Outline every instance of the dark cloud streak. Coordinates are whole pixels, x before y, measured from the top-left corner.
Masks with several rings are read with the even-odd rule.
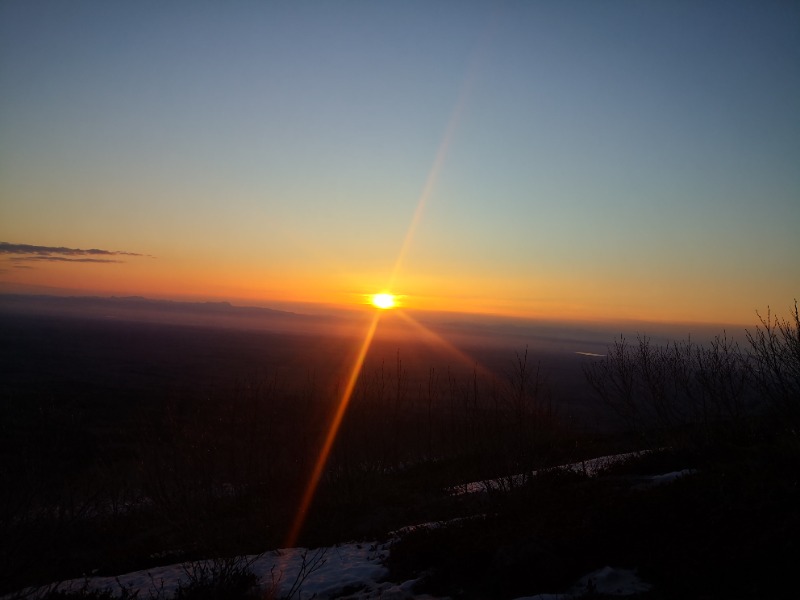
[[[89,249],[81,249],[62,247],[57,247],[39,246],[27,244],[16,244],[5,242],[0,242],[0,254],[25,255],[39,255],[30,259],[43,259],[52,255],[61,256],[131,256],[140,257],[145,255],[137,253],[122,251],[113,251],[93,248]],[[71,260],[80,261],[89,262],[89,259],[73,259]],[[120,262],[118,261],[100,261],[103,262]]]
[[[86,249],[59,247],[40,246],[28,244],[19,244],[4,242],[0,242],[0,257],[4,256],[13,264],[15,269],[34,269],[35,267],[24,265],[20,263],[56,262],[112,264],[126,262],[116,257],[130,256],[135,257],[152,257],[148,255],[131,252],[106,250],[94,248]]]
[[[63,262],[101,263],[121,263],[125,261],[112,259],[90,258],[71,258],[60,256],[36,255],[38,256],[12,257],[10,260],[14,262],[40,261]]]

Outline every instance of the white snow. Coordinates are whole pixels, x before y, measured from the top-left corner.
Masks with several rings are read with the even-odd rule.
[[[418,580],[414,579],[399,583],[385,581],[388,571],[383,563],[390,549],[388,544],[361,544],[351,543],[313,550],[302,548],[281,549],[260,555],[243,557],[242,561],[258,576],[262,590],[274,592],[270,596],[279,598],[288,593],[295,584],[300,585],[294,598],[301,600],[339,598],[349,600],[436,600],[433,596],[414,593],[414,587]],[[119,591],[122,587],[139,594],[140,598],[147,599],[150,593],[160,592],[162,597],[170,598],[180,585],[189,583],[193,565],[184,563],[130,573],[114,577],[97,577],[67,581],[59,585],[57,589],[80,589],[87,585],[90,589]],[[621,596],[649,591],[652,586],[640,580],[634,571],[607,567],[588,574],[577,581],[568,592],[561,594],[541,594],[520,598],[516,600],[567,600],[591,593]],[[194,564],[213,568],[214,560]],[[305,564],[307,576],[298,578]]]
[[[451,487],[447,490],[453,495],[462,495],[505,490],[520,486],[532,477],[536,476],[541,471],[534,471],[530,473],[523,473],[495,479],[470,482]],[[647,453],[647,451],[615,454],[604,456],[554,467],[549,470],[563,470],[586,474],[589,478],[595,476],[601,471],[615,464]]]
[[[390,539],[395,539],[412,532],[419,530],[428,530],[437,529],[452,524],[470,520],[485,518],[486,514],[477,514],[466,517],[459,517],[447,520],[433,521],[421,523],[405,526],[389,533]]]
[[[340,595],[349,589],[353,590],[352,598],[370,598],[378,590],[386,592],[398,586],[394,584],[378,584],[389,573],[383,563],[388,553],[388,545],[376,543],[351,543],[312,550],[301,548],[280,549],[259,555],[241,557],[240,565],[247,565],[258,578],[263,589],[275,592],[275,598],[287,594],[294,584],[299,585],[298,600],[306,600],[312,597],[323,599]],[[150,592],[161,591],[164,597],[171,597],[181,584],[186,585],[191,581],[191,574],[205,568],[213,571],[218,561],[208,560],[197,563],[184,563],[144,570],[113,577],[95,577],[64,582],[57,589],[79,589],[88,584],[89,589],[110,589],[117,592],[122,587],[139,593],[140,598],[147,598]],[[306,576],[302,579],[301,570],[305,570]]]
[[[594,593],[621,596],[647,592],[653,587],[640,580],[635,571],[626,569],[617,569],[608,566],[588,574],[581,578],[572,589],[571,593],[577,595]]]
[[[639,482],[633,489],[644,489],[671,483],[680,478],[698,473],[697,469],[684,469],[679,471],[675,471],[659,475],[644,477],[639,478]]]
[[[388,542],[347,543],[321,549],[290,548],[270,551],[262,554],[242,557],[239,564],[246,566],[257,576],[262,590],[273,592],[272,597],[281,597],[294,590],[293,600],[344,598],[351,600],[383,599],[388,600],[431,599],[424,595],[415,595],[413,589],[417,580],[398,582],[385,581],[389,572],[385,565],[393,542],[403,535],[416,529],[446,526],[448,522],[433,522],[408,526],[391,533]],[[57,589],[110,589],[117,592],[122,586],[145,600],[153,593],[160,592],[160,598],[169,598],[180,586],[190,583],[192,575],[205,568],[211,570],[224,563],[218,559],[194,563],[183,563],[149,569],[112,577],[93,577],[68,581],[59,585]],[[649,591],[651,586],[639,579],[634,571],[607,567],[585,575],[566,592],[559,594],[542,594],[521,598],[517,600],[550,600],[575,598],[592,591],[608,595],[627,595]],[[556,467],[593,476],[608,466],[640,454],[626,453],[607,456]],[[501,488],[531,474],[494,480],[469,483],[449,490],[454,494],[468,494]],[[639,488],[665,484],[694,473],[693,468],[639,479]],[[469,518],[482,518],[478,515]]]
[[[581,577],[571,589],[566,594],[555,594],[551,593],[541,594],[515,599],[519,600],[570,600],[598,594],[613,596],[624,596],[648,592],[653,587],[641,580],[633,570],[625,569],[618,569],[607,566]]]

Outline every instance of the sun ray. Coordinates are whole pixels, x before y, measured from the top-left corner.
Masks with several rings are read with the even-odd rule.
[[[286,547],[293,547],[298,538],[317,488],[351,398],[380,319],[381,311],[375,311],[352,367],[344,389],[329,427],[322,447],[313,468],[302,497],[294,520],[287,536]]]
[[[398,310],[394,312],[401,317],[404,321],[416,329],[418,334],[431,344],[443,349],[450,355],[454,357],[465,365],[475,369],[477,373],[488,378],[494,377],[494,374],[475,359],[464,352],[448,341],[442,336],[421,323],[402,310]]]
[[[460,95],[449,121],[442,140],[437,151],[435,158],[417,202],[416,207],[391,273],[387,288],[392,290],[414,236],[428,200],[431,195],[437,181],[462,114],[467,94],[467,85],[461,91]]]
[[[349,375],[348,381],[326,435],[325,441],[310,476],[287,539],[287,547],[292,547],[298,538],[328,459],[356,383],[358,379],[366,356],[368,352],[383,310],[376,310]],[[473,73],[468,72],[460,91],[432,165],[416,204],[415,210],[388,280],[388,285],[383,289],[392,290],[416,231],[428,200],[431,195],[450,148],[455,132],[460,121],[472,82]],[[457,353],[457,349],[438,336],[440,341]],[[386,292],[385,296],[392,297],[390,292]],[[435,336],[430,330],[418,325]]]

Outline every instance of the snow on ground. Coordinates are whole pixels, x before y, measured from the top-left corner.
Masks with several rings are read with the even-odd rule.
[[[696,474],[698,469],[683,469],[683,470],[671,472],[664,474],[639,478],[639,483],[633,489],[644,489],[657,486],[671,483],[676,480],[686,476]]]
[[[600,594],[612,596],[625,596],[647,592],[651,590],[652,586],[642,581],[633,570],[625,569],[617,569],[608,566],[583,576],[566,594],[542,594],[516,599],[520,600],[567,600]]]
[[[405,526],[389,533],[390,539],[396,539],[414,531],[435,529],[461,522],[485,518],[485,514],[470,515],[472,516],[454,518],[452,519],[440,521],[432,521]]]
[[[463,495],[510,489],[521,485],[531,478],[537,475],[539,471],[528,473],[518,474],[506,477],[472,482],[455,486],[447,490],[453,495]],[[615,464],[647,453],[647,451],[616,454],[604,456],[559,466],[553,467],[552,470],[565,470],[585,474],[591,477],[596,476],[599,472]]]
[[[430,596],[416,595],[413,590],[416,580],[396,583],[385,581],[389,571],[385,565],[393,540],[415,529],[445,526],[448,522],[432,522],[405,527],[391,534],[387,542],[349,543],[313,550],[301,548],[282,549],[239,558],[239,565],[248,567],[258,578],[262,589],[272,591],[275,598],[295,592],[294,600],[341,598],[351,600],[368,600],[380,598],[386,600],[426,599]],[[170,598],[181,585],[186,585],[204,569],[212,571],[227,563],[209,560],[196,563],[185,563],[154,568],[113,577],[93,577],[64,582],[57,589],[110,589],[118,592],[121,586],[139,594],[139,598],[146,600],[151,597]],[[648,591],[651,587],[639,579],[634,571],[605,567],[583,577],[567,592],[560,594],[541,594],[518,600],[550,600],[575,598],[592,593],[624,596]],[[556,467],[594,476],[604,468],[639,454],[626,453],[607,456]],[[516,479],[530,476],[518,475],[510,478],[468,483],[449,490],[454,494],[467,494],[499,489]],[[694,473],[692,468],[640,479],[639,488],[665,484]]]
[[[296,590],[295,600],[324,600],[332,598],[351,600],[436,600],[432,596],[414,593],[415,579],[399,583],[384,581],[388,573],[383,563],[390,549],[388,544],[361,544],[351,543],[313,550],[301,548],[282,549],[259,555],[242,557],[240,564],[247,565],[258,576],[262,590],[272,592],[271,596],[279,598]],[[194,569],[205,567],[214,568],[214,560],[195,563],[177,564],[111,577],[97,577],[67,581],[57,587],[63,590],[80,589],[121,591],[122,587],[131,592],[138,592],[138,597],[145,600],[152,594],[154,598],[170,598],[181,584],[189,584]],[[614,596],[623,596],[649,591],[652,586],[641,581],[634,571],[606,567],[580,578],[568,592],[561,594],[542,594],[521,598],[517,600],[567,600],[598,593]]]
[[[601,594],[621,596],[647,592],[652,586],[640,580],[635,571],[624,569],[615,569],[607,566],[581,578],[570,591],[574,594]]]
[[[241,557],[236,564],[247,566],[258,577],[262,588],[275,592],[275,597],[287,595],[294,586],[299,586],[298,600],[306,600],[312,597],[323,599],[348,593],[354,598],[371,598],[392,593],[398,597],[409,597],[406,593],[397,594],[395,588],[402,589],[400,585],[382,583],[389,571],[383,564],[388,553],[388,545],[376,543],[350,543],[313,550],[294,548],[271,551],[260,555]],[[64,582],[57,589],[80,589],[86,585],[91,589],[119,591],[121,587],[139,593],[139,598],[146,599],[151,594],[170,599],[180,585],[189,585],[193,575],[198,576],[204,568],[211,572],[231,562],[208,560],[195,563],[184,563],[144,570],[113,577],[95,577]]]

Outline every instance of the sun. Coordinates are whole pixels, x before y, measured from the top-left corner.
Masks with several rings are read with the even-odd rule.
[[[396,304],[395,297],[394,295],[387,293],[381,293],[373,295],[371,300],[373,305],[378,308],[384,310],[394,308]]]

